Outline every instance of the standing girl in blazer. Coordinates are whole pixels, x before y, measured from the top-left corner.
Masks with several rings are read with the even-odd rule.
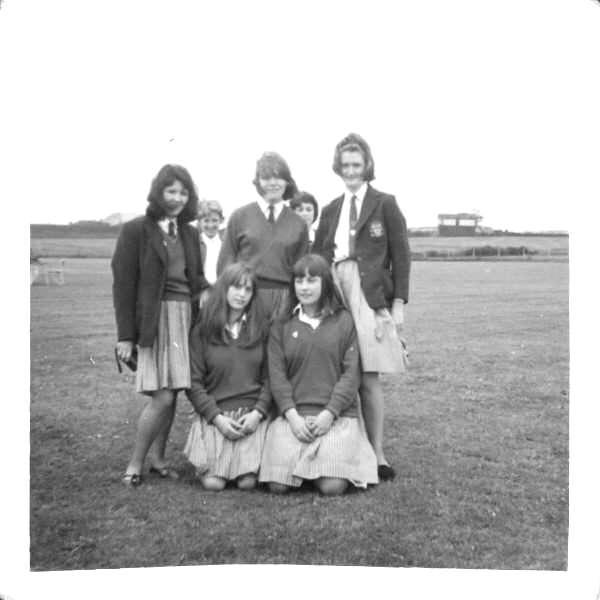
[[[163,477],[177,477],[176,472],[168,468],[165,459],[165,448],[175,411],[175,401],[178,390],[190,388],[188,339],[193,309],[200,294],[208,285],[204,278],[197,231],[188,223],[196,219],[198,200],[193,182],[187,170],[177,165],[164,165],[152,181],[146,214],[123,225],[111,263],[113,274],[113,298],[118,332],[117,357],[128,362],[137,350],[136,390],[150,397],[139,418],[133,454],[123,478],[124,483],[135,487],[141,484],[143,463],[153,442],[156,450],[149,470]]]
[[[301,485],[303,480],[312,480],[319,491],[326,495],[343,494],[349,483],[362,488],[378,482],[376,457],[359,423],[357,396],[359,381],[359,357],[355,330],[350,313],[341,306],[328,263],[321,256],[309,254],[298,261],[294,267],[288,310],[271,328],[268,346],[270,385],[280,415],[269,425],[260,472],[260,481],[268,483],[272,492],[280,493]]]
[[[266,431],[271,400],[267,376],[266,353],[267,324],[256,298],[256,281],[252,270],[241,262],[228,266],[218,279],[203,309],[199,323],[195,326],[190,337],[191,370],[192,382],[189,397],[198,415],[191,428],[184,452],[195,467],[204,488],[213,491],[223,490],[227,481],[235,481],[239,489],[255,488]]]
[[[332,170],[342,178],[346,188],[344,194],[333,201],[323,209],[312,252],[320,253],[334,268],[334,273],[346,304],[352,313],[356,325],[360,351],[362,373],[360,393],[367,434],[377,456],[379,477],[383,480],[392,479],[395,474],[383,452],[384,398],[378,374],[402,372],[405,368],[405,352],[398,334],[404,322],[404,305],[408,300],[410,257],[405,219],[399,209],[394,196],[377,191],[368,184],[374,177],[374,164],[370,149],[365,140],[356,134],[349,134],[336,146]]]
[[[258,295],[263,305],[268,319],[278,315],[285,306],[293,265],[308,249],[308,231],[304,220],[287,206],[287,200],[293,197],[297,190],[296,185],[286,161],[278,154],[273,152],[265,152],[257,162],[255,177],[253,182],[260,197],[255,201],[239,208],[233,212],[229,219],[217,267],[219,275],[229,263],[241,261],[246,262],[254,268],[257,277]]]

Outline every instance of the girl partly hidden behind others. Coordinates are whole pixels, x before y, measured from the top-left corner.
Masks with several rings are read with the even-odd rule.
[[[228,481],[235,481],[238,488],[245,490],[255,488],[267,426],[271,397],[268,384],[266,358],[266,342],[267,326],[257,297],[255,275],[249,266],[242,263],[233,263],[226,268],[217,280],[190,337],[191,385],[189,397],[198,415],[191,428],[184,452],[194,466],[204,488],[213,491],[222,491]]]
[[[268,345],[269,372],[271,389],[279,414],[268,429],[259,477],[261,482],[268,482],[270,490],[277,493],[300,486],[303,480],[311,480],[323,495],[343,494],[349,483],[362,488],[378,482],[376,457],[358,420],[357,396],[360,378],[358,349],[355,330],[350,313],[342,307],[334,285],[330,267],[322,257],[309,253],[294,265],[288,312],[271,327]]]

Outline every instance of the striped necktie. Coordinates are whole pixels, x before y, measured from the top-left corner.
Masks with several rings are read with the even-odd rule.
[[[349,257],[354,259],[355,251],[355,242],[356,224],[358,220],[357,207],[356,203],[357,199],[356,195],[352,195],[350,202],[349,232]]]
[[[176,239],[176,228],[175,223],[173,220],[169,220],[168,225],[168,236],[173,239]]]
[[[273,224],[275,223],[274,210],[274,205],[270,204],[268,207],[268,221],[269,223]]]

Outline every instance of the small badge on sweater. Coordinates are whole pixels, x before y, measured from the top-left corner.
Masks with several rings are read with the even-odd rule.
[[[298,331],[293,331],[292,333],[292,337],[295,338],[299,337],[298,336]]]
[[[383,226],[382,222],[378,221],[374,221],[370,223],[369,228],[370,237],[378,238],[383,236],[384,232]]]

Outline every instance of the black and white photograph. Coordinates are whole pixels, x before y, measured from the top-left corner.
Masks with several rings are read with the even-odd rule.
[[[54,598],[276,597],[528,598],[600,598],[600,588],[597,370],[600,149],[600,3],[592,0],[386,1],[121,2],[5,0],[0,3],[1,194],[7,208],[15,206],[4,218],[5,293],[4,416],[0,567],[0,598]]]

